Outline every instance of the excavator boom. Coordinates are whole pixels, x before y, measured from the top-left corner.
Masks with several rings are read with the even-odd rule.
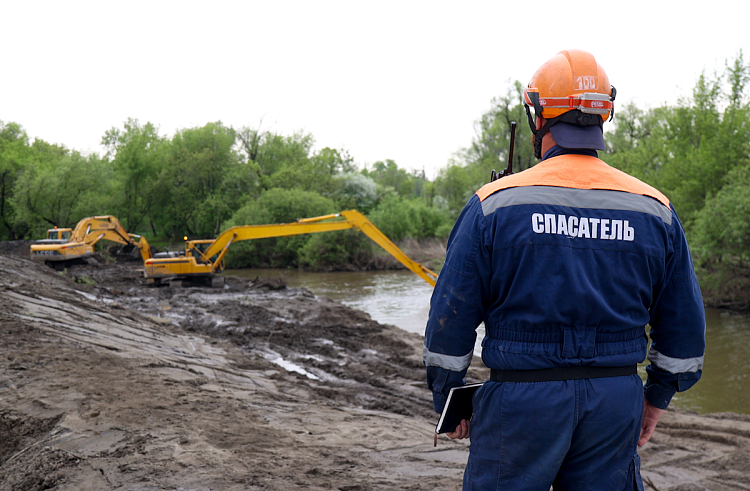
[[[178,257],[165,257],[163,253],[157,254],[155,258],[145,261],[145,277],[159,281],[165,278],[179,278],[188,279],[198,277],[208,277],[222,270],[223,260],[231,244],[238,241],[275,237],[282,237],[350,229],[359,229],[408,268],[431,285],[435,285],[437,275],[424,266],[412,260],[391,241],[363,215],[355,210],[347,210],[338,214],[302,219],[292,223],[280,224],[235,226],[222,233],[201,252],[193,244],[204,241],[187,242],[185,255]]]
[[[221,234],[203,254],[206,259],[221,252],[228,246],[231,241],[238,241],[277,237],[282,237],[323,232],[349,229],[354,226],[348,221],[339,221],[337,222],[320,222],[316,223],[302,222],[298,222],[283,224],[248,226],[239,226],[233,227]]]

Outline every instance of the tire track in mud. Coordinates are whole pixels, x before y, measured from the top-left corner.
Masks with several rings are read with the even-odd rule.
[[[641,450],[644,485],[659,490],[691,490],[705,489],[718,491],[744,489],[750,489],[750,416],[728,413],[702,415],[671,409],[663,416],[651,441]]]

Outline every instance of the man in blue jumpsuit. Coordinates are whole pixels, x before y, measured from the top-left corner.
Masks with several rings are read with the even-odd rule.
[[[542,161],[531,169],[488,183],[468,201],[450,234],[445,262],[435,287],[425,336],[424,361],[436,412],[441,412],[450,388],[461,385],[472,358],[478,324],[485,322],[482,358],[492,377],[475,393],[473,419],[461,423],[448,437],[471,439],[470,455],[464,475],[464,490],[547,490],[594,491],[643,489],[637,447],[646,443],[675,392],[689,389],[701,377],[705,344],[705,313],[683,228],[671,203],[661,192],[599,161],[596,150],[605,150],[602,125],[613,114],[615,90],[591,53],[575,50],[560,52],[537,71],[523,92],[529,121],[535,134],[535,152]],[[635,366],[647,357],[650,362],[645,390]],[[644,327],[650,325],[651,348]]]

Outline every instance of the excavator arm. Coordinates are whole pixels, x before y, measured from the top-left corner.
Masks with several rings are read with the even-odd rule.
[[[85,236],[83,240],[84,242],[93,244],[101,240],[106,240],[125,245],[129,245],[134,243],[131,238],[131,234],[128,234],[118,220],[114,217],[109,217],[112,221],[103,221],[92,223],[93,227]]]
[[[147,241],[145,237],[134,234],[128,234],[131,239],[139,249],[142,259],[145,261],[153,257],[150,246]],[[136,237],[138,242],[133,241]]]
[[[109,231],[114,231],[118,229],[124,230],[116,217],[112,216],[95,216],[81,219],[77,224],[72,233],[70,241],[74,242],[91,243],[91,241],[97,241],[102,232]],[[120,235],[116,231],[115,235]]]
[[[355,210],[348,210],[341,213],[346,219],[408,268],[413,272],[425,280],[429,284],[434,287],[437,279],[437,274],[427,268],[421,264],[416,262],[411,259],[402,251],[394,243],[363,215]]]
[[[137,247],[144,261],[152,257],[149,245],[145,237],[127,232],[116,217],[112,216],[99,216],[91,218],[85,219],[87,232],[84,236],[82,241],[87,244],[92,246],[101,240],[106,240],[128,246]],[[134,249],[128,248],[128,253]]]
[[[55,267],[64,267],[64,264],[90,256],[94,254],[94,245],[101,240],[107,240],[129,246],[139,247],[144,261],[151,257],[150,249],[144,238],[132,234],[128,234],[116,217],[107,215],[90,217],[80,220],[70,235],[70,241],[40,241],[30,246],[31,259],[42,260],[48,263],[61,263]],[[137,243],[132,239],[137,238],[144,244]],[[148,255],[143,255],[146,250]]]

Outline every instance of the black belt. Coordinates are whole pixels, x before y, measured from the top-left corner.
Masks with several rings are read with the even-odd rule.
[[[586,366],[560,367],[544,369],[528,370],[501,370],[491,369],[490,380],[496,382],[540,382],[587,379],[624,376],[637,374],[637,365],[615,367]]]

